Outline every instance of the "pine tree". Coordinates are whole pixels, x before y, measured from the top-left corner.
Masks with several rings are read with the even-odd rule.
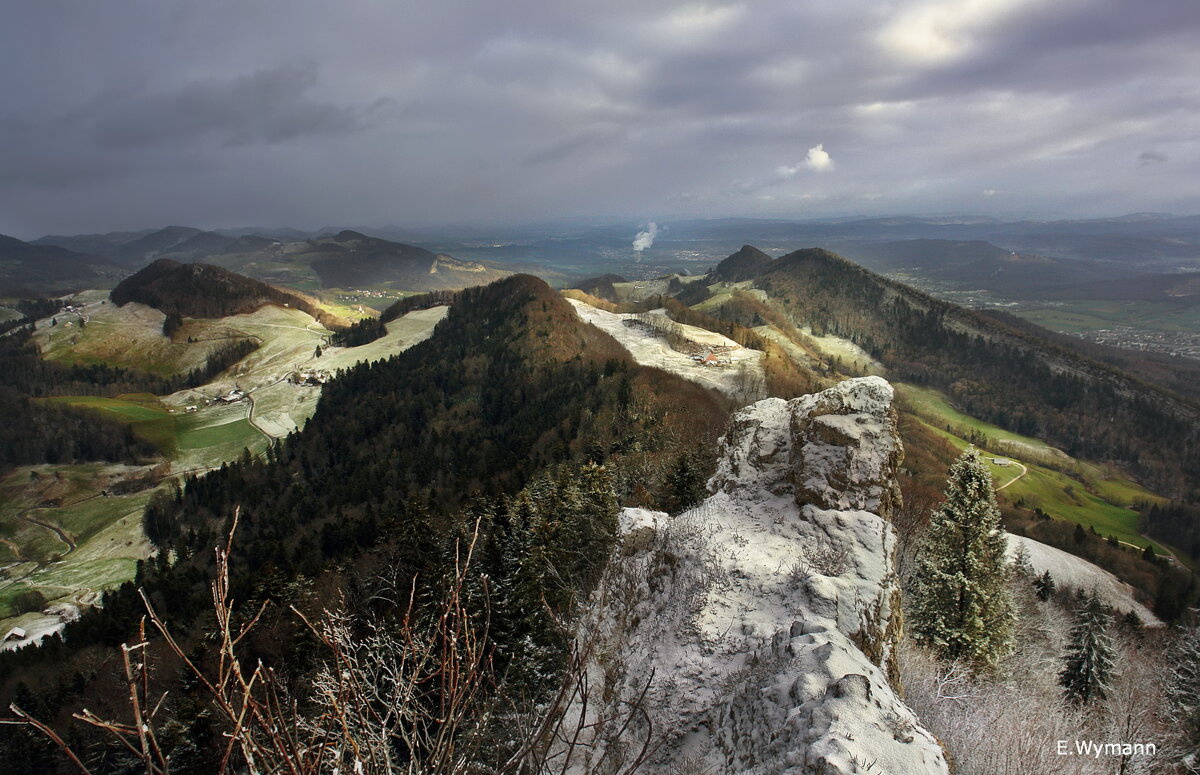
[[[1006,555],[1007,537],[1001,525],[990,474],[975,449],[969,449],[951,467],[944,501],[932,514],[927,536],[919,553],[910,610],[914,637],[934,648],[943,658],[964,661],[982,669],[990,668],[1011,651],[1015,619]]]
[[[1017,542],[1017,548],[1015,554],[1011,563],[1011,567],[1014,578],[1019,579],[1031,579],[1035,577],[1036,573],[1032,565],[1028,548],[1024,542]]]
[[[669,500],[669,510],[673,512],[683,511],[703,500],[706,494],[706,484],[700,464],[693,454],[686,452],[679,455],[675,464],[667,474],[667,481]]]
[[[1059,674],[1059,682],[1063,687],[1066,698],[1075,704],[1084,705],[1096,700],[1105,698],[1114,670],[1115,653],[1111,637],[1108,632],[1112,619],[1107,609],[1094,593],[1086,596],[1075,615],[1075,621],[1070,634],[1068,652],[1064,657],[1065,667]]]
[[[581,498],[579,510],[567,527],[576,538],[580,559],[574,571],[577,583],[582,583],[583,589],[589,589],[607,563],[617,535],[619,504],[614,488],[612,473],[607,467],[588,462],[577,470]]]
[[[1053,595],[1056,589],[1056,584],[1048,569],[1033,580],[1033,586],[1039,600],[1045,602]]]
[[[1200,772],[1200,625],[1181,629],[1178,638],[1171,649],[1169,663],[1173,669],[1173,673],[1166,686],[1167,716],[1178,737],[1181,762],[1192,772]]]

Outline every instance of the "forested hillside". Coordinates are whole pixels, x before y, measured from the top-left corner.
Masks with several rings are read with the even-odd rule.
[[[611,540],[617,501],[677,509],[698,499],[729,407],[723,397],[670,375],[638,366],[610,337],[581,322],[566,301],[535,277],[517,276],[461,293],[432,338],[389,360],[353,368],[327,386],[307,427],[270,450],[266,460],[242,459],[153,502],[145,517],[147,532],[162,549],[159,559],[66,631],[65,642],[0,657],[5,698],[30,698],[17,680],[42,690],[34,711],[63,720],[81,697],[93,708],[115,709],[113,696],[99,689],[110,670],[92,647],[127,639],[142,612],[134,588],[140,585],[201,654],[211,605],[212,550],[241,510],[231,569],[232,598],[269,604],[262,635],[247,643],[250,656],[267,660],[298,692],[310,679],[315,645],[285,609],[289,603],[311,612],[342,599],[369,613],[382,573],[399,585],[386,594],[408,596],[415,575],[422,603],[438,598],[440,580],[454,567],[455,539],[470,535],[478,523],[478,556],[488,585],[496,665],[510,665],[516,693],[541,691],[565,663],[565,622]],[[169,668],[158,679],[178,692],[168,712],[191,730],[204,700]],[[50,762],[48,746],[5,728],[5,751],[31,762]],[[209,772],[218,740],[211,728],[194,733],[201,751],[191,772]]]
[[[1179,496],[1189,495],[1200,475],[1200,408],[1184,399],[1017,328],[932,297],[878,276],[822,249],[801,250],[781,258],[754,282],[797,322],[851,340],[886,365],[893,378],[939,388],[968,414],[1022,434],[1041,438],[1077,457],[1121,463],[1157,489]]]
[[[147,393],[162,395],[204,383],[253,350],[256,345],[248,339],[234,341],[213,351],[203,366],[173,377],[164,377],[135,370],[104,365],[70,365],[42,359],[30,340],[32,329],[27,325],[0,336],[0,415],[6,419],[0,430],[0,472],[16,464],[63,463],[102,460],[130,462],[154,456],[158,451],[150,442],[135,437],[128,426],[86,411],[52,405],[34,399],[73,395],[115,396],[120,394]]]
[[[69,408],[36,403],[18,391],[0,383],[0,415],[6,419],[0,425],[0,474],[6,474],[14,465],[93,461],[134,462],[154,456],[157,451],[153,445],[134,437],[128,425],[97,417],[93,413]]]
[[[31,340],[32,328],[25,327],[0,338],[0,385],[11,387],[30,397],[77,395],[114,396],[127,393],[148,393],[156,395],[166,395],[185,388],[202,385],[256,348],[255,341],[248,339],[236,339],[212,351],[202,367],[171,377],[165,377],[130,368],[116,367],[101,363],[87,365],[62,363],[43,359]]]

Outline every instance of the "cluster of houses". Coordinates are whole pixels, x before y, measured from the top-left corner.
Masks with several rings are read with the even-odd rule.
[[[302,371],[294,371],[289,376],[289,381],[298,385],[318,386],[327,383],[331,378],[331,374],[323,370],[306,370]]]
[[[46,635],[59,630],[68,623],[79,619],[81,615],[79,607],[70,603],[61,602],[47,606],[41,613],[45,616],[49,616],[57,619],[57,624],[49,631],[40,631],[31,639],[30,633],[25,628],[17,626],[12,627],[0,640],[0,650],[8,648],[19,648],[31,642],[38,642]]]

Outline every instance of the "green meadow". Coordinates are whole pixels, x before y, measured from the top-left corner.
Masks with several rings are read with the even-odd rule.
[[[963,436],[970,432],[985,439],[979,447],[998,487],[1006,487],[1000,495],[1010,501],[1041,509],[1053,517],[1095,528],[1098,533],[1138,546],[1152,545],[1160,553],[1168,553],[1162,545],[1147,539],[1138,532],[1138,513],[1131,508],[1140,502],[1162,502],[1162,498],[1147,490],[1113,469],[1073,458],[1039,440],[1013,433],[964,414],[950,406],[942,395],[936,391],[905,384],[895,384],[903,406],[934,432],[962,451],[970,444]],[[1005,458],[1024,464],[1029,471],[1023,476],[1017,465],[1000,466],[993,463],[992,458]]]

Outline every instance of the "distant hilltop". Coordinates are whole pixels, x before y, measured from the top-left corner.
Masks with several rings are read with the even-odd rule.
[[[131,302],[138,302],[158,309],[169,317],[218,318],[251,312],[267,304],[296,308],[309,314],[328,328],[345,328],[349,322],[321,309],[315,300],[297,293],[281,289],[217,266],[200,263],[185,264],[169,259],[159,259],[116,285],[109,296],[119,307]]]

